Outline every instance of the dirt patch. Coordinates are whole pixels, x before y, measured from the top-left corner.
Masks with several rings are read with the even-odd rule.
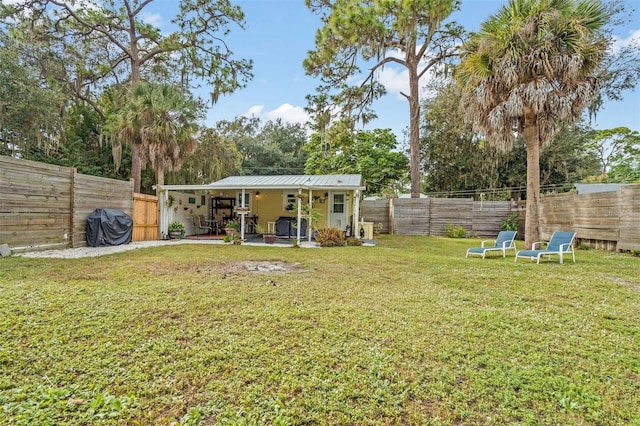
[[[279,261],[242,261],[244,262],[239,262],[232,265],[229,265],[232,270],[227,271],[230,272],[247,271],[257,273],[280,273],[305,272],[306,270],[297,263],[290,263]]]

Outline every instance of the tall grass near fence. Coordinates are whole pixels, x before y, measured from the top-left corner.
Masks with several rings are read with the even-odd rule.
[[[0,424],[359,424],[636,424],[640,422],[640,282],[637,276],[638,258],[613,252],[578,251],[576,264],[513,262],[513,258],[464,259],[466,248],[478,241],[412,236],[382,236],[377,247],[346,247],[321,250],[223,245],[168,245],[98,258],[72,260],[1,258],[0,291]],[[258,273],[245,270],[240,261],[286,262],[294,268],[288,273]]]

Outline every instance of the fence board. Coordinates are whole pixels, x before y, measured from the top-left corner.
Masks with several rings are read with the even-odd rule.
[[[540,239],[549,240],[554,231],[560,230],[564,230],[568,231],[574,229],[575,207],[577,194],[573,193],[567,193],[563,194],[554,194],[541,196],[539,204],[540,212],[539,222],[540,230]]]
[[[433,198],[431,201],[431,212],[430,235],[437,235],[441,236],[445,235],[445,227],[450,224],[463,226],[470,235],[473,231],[472,227],[473,209],[473,199],[469,198],[461,199],[453,199]]]
[[[587,194],[581,194],[577,197],[579,201],[576,205],[575,212],[574,229],[578,238],[594,240],[618,241],[619,237],[620,193],[619,190],[614,192],[607,192]]]
[[[431,199],[406,199],[398,198],[392,200],[392,222],[391,226],[393,234],[412,235],[429,235],[429,228],[431,213],[430,209]]]
[[[619,232],[618,250],[640,250],[640,185],[622,187],[620,191],[620,209]]]
[[[8,157],[0,156],[0,243],[6,243],[15,252],[48,248],[76,247],[86,245],[86,218],[95,208],[115,208],[123,211],[130,215],[133,213],[133,185],[131,181],[122,181],[86,175],[77,174],[74,169]]]
[[[71,209],[71,196],[69,185],[73,169],[26,160],[0,156],[0,243],[8,244],[12,249],[18,246],[29,248],[42,246],[48,248],[65,247],[69,245],[71,225],[70,213]]]
[[[361,211],[360,216],[364,218],[365,221],[372,222],[375,224],[382,223],[381,233],[390,233],[389,207],[390,203],[390,199],[384,199],[382,200],[365,200],[361,205]]]
[[[488,202],[473,202],[472,221],[472,231],[474,235],[485,237],[494,237],[499,233],[502,228],[502,222],[510,214],[512,206],[510,202],[506,201],[494,201]]]
[[[87,175],[75,174],[73,183],[74,199],[73,223],[74,221],[72,244],[73,247],[80,247],[87,246],[86,237],[86,219],[95,209],[104,208],[121,210],[130,216],[133,214],[133,185],[132,181],[123,181],[108,179]]]

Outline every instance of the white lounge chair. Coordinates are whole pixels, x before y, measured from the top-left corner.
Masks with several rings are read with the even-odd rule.
[[[563,264],[563,256],[570,253],[575,264],[575,252],[573,247],[573,243],[576,233],[572,232],[557,231],[552,234],[552,236],[545,249],[536,249],[537,246],[542,247],[543,242],[535,242],[532,246],[532,250],[521,250],[516,253],[515,262],[519,257],[528,258],[531,260],[537,260],[538,265],[540,263],[540,259],[544,256],[559,255],[559,263]]]
[[[470,255],[480,255],[484,259],[487,253],[493,251],[498,251],[502,252],[502,258],[506,257],[506,250],[512,250],[516,251],[515,238],[517,231],[500,231],[493,245],[489,246],[484,244],[495,240],[486,240],[481,242],[481,247],[472,247],[467,250],[466,257]]]

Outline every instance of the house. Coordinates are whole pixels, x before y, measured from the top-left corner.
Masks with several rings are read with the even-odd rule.
[[[159,188],[160,200],[160,229],[162,234],[166,235],[169,222],[179,220],[191,224],[190,218],[195,214],[202,215],[215,228],[221,228],[229,219],[237,219],[241,224],[241,236],[244,240],[244,234],[256,232],[256,226],[266,230],[275,230],[278,235],[301,240],[305,237],[311,240],[312,236],[311,228],[326,226],[342,229],[350,233],[359,219],[360,199],[365,188],[362,184],[362,176],[358,174],[341,174],[337,175],[288,175],[266,176],[231,176],[206,185],[165,185]],[[315,209],[320,213],[318,223],[306,223],[303,212],[304,206]]]

